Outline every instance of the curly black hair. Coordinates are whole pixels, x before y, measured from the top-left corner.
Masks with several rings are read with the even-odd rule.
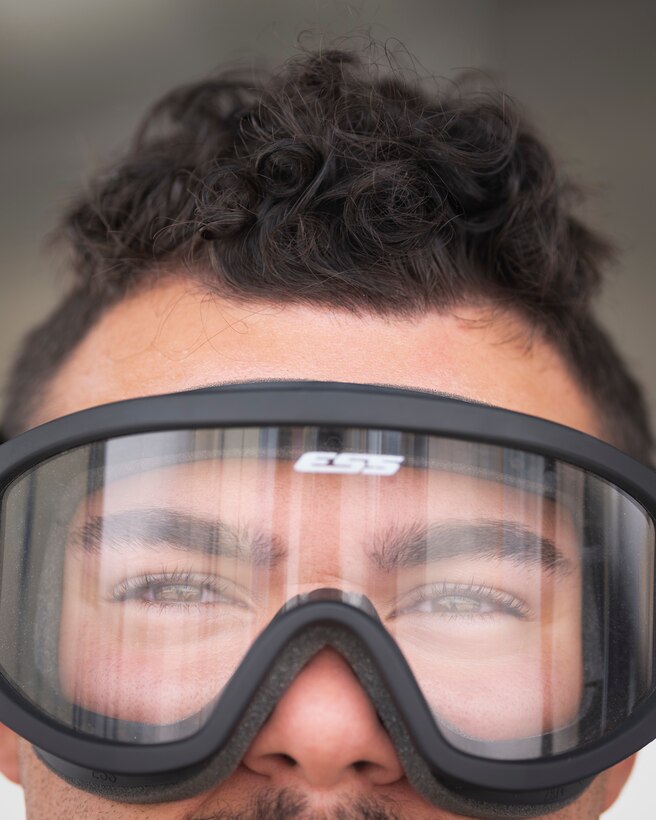
[[[555,345],[582,388],[594,400],[612,442],[647,461],[653,441],[642,391],[593,315],[592,304],[613,251],[606,240],[580,222],[572,211],[579,191],[560,176],[552,158],[508,96],[494,90],[479,91],[465,82],[431,90],[398,70],[379,70],[354,51],[302,52],[274,73],[248,77],[231,72],[174,90],[157,103],[144,120],[125,156],[107,173],[98,175],[65,216],[60,233],[71,249],[74,287],[53,315],[27,338],[9,381],[5,428],[10,434],[20,430],[48,380],[106,308],[162,275],[192,275],[213,291],[233,299],[298,303],[379,315],[411,316],[476,300],[522,315],[530,329]]]

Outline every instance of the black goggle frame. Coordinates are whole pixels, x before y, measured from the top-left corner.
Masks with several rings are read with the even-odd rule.
[[[320,596],[283,611],[258,638],[224,690],[204,728],[185,740],[139,747],[81,736],[47,718],[17,692],[0,672],[0,720],[33,744],[47,764],[75,784],[116,799],[195,778],[206,762],[230,744],[237,726],[286,647],[308,630],[321,625],[352,636],[368,653],[416,751],[431,773],[456,796],[451,808],[475,813],[471,799],[480,807],[479,817],[498,816],[493,806],[514,806],[525,816],[564,805],[580,794],[595,775],[637,751],[656,737],[656,691],[652,692],[618,730],[578,750],[546,759],[523,761],[481,759],[454,748],[443,737],[398,647],[376,618],[364,608],[342,600],[328,600]],[[504,409],[423,392],[370,385],[302,381],[296,382],[253,382],[124,401],[80,411],[28,431],[0,446],[0,492],[23,472],[64,451],[101,440],[141,433],[219,427],[280,426],[301,425],[387,429],[514,448],[561,460],[599,476],[629,494],[656,520],[656,471],[598,439],[559,424]],[[458,805],[458,793],[469,796]],[[187,795],[173,791],[170,799]]]

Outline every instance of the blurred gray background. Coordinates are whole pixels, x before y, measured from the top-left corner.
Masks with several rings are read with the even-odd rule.
[[[483,70],[521,102],[567,170],[591,192],[583,214],[613,237],[621,250],[620,263],[608,283],[598,311],[637,374],[646,385],[652,412],[656,414],[656,284],[652,222],[656,169],[653,148],[656,129],[656,4],[640,0],[335,0],[23,0],[0,0],[0,375],[1,381],[23,332],[47,313],[61,293],[67,278],[43,249],[43,239],[70,195],[94,169],[123,147],[145,106],[174,85],[198,78],[223,63],[272,64],[293,53],[298,33],[308,28],[328,39],[367,30],[378,39],[396,38],[420,61],[420,70],[450,78],[466,68]],[[656,815],[652,773],[656,768],[656,742],[642,756],[630,786],[607,818],[646,820]],[[20,791],[0,778],[0,802],[10,818],[23,818]]]
[[[651,353],[656,339],[652,309],[656,302],[651,225],[656,176],[653,148],[656,119],[656,49],[656,4],[637,1],[491,0],[189,0],[0,0],[0,385],[23,331],[48,312],[65,285],[65,275],[48,256],[42,240],[70,195],[90,172],[123,146],[145,106],[175,84],[198,78],[222,63],[273,64],[293,52],[299,31],[310,29],[330,39],[368,29],[378,39],[396,38],[419,60],[421,70],[449,78],[466,68],[481,69],[521,102],[568,171],[592,194],[583,212],[617,241],[622,255],[599,306],[600,314],[648,391],[652,411],[656,411],[656,357]]]

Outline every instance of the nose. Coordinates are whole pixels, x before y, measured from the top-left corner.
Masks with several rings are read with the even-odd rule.
[[[292,683],[255,739],[242,762],[251,771],[269,777],[273,787],[351,788],[368,791],[374,786],[390,785],[403,778],[403,770],[392,743],[380,721],[373,706],[349,665],[334,649],[324,649],[313,658]]]

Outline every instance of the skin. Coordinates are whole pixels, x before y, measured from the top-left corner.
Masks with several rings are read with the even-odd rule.
[[[542,417],[603,438],[603,429],[592,403],[582,392],[555,351],[536,337],[528,344],[529,330],[518,318],[481,304],[463,306],[454,312],[425,314],[415,320],[362,317],[315,308],[264,304],[237,304],[212,296],[190,280],[164,280],[109,310],[52,380],[30,426],[88,407],[127,398],[176,391],[222,382],[258,379],[309,379],[386,384],[442,391]],[[213,820],[242,817],[336,817],[339,806],[351,817],[426,818],[448,820],[456,816],[425,803],[407,782],[394,749],[366,695],[346,662],[333,649],[320,652],[299,674],[260,731],[236,772],[228,780],[189,800],[143,807],[116,803],[75,790],[41,765],[26,742],[0,727],[0,771],[24,787],[29,820],[75,818],[157,818],[161,820]],[[600,775],[575,804],[549,818],[595,819],[614,802],[632,769],[632,757]],[[304,800],[306,808],[295,812],[292,804]],[[368,814],[353,807],[367,802]],[[262,814],[254,813],[259,798]]]

